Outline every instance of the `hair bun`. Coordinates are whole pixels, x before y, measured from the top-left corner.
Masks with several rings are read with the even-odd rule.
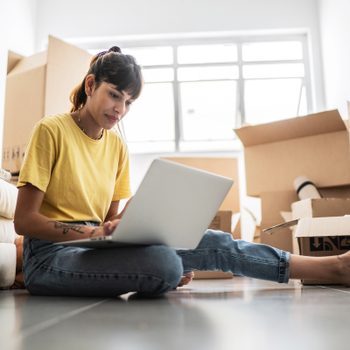
[[[110,52],[122,53],[121,49],[117,46],[114,46],[112,47],[107,51]]]

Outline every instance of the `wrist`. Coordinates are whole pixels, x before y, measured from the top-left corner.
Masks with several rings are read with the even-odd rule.
[[[90,226],[89,234],[89,238],[93,237],[97,237],[105,235],[104,234],[104,230],[102,226],[92,226],[91,228]]]

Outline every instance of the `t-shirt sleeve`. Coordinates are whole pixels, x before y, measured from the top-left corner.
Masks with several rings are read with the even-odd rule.
[[[130,181],[129,170],[129,157],[127,148],[125,144],[121,142],[119,157],[119,161],[118,168],[115,185],[113,197],[113,201],[115,201],[131,197]]]
[[[52,131],[48,127],[41,123],[39,123],[35,127],[25,153],[24,161],[20,170],[19,179],[16,187],[21,187],[29,183],[45,193],[49,183],[56,156],[55,145],[55,139]]]

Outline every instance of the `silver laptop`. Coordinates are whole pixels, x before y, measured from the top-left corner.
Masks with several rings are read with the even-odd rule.
[[[127,207],[119,224],[112,234],[108,236],[62,242],[55,244],[97,248],[105,248],[117,246],[162,244],[181,249],[191,249],[197,246],[233,183],[231,179],[182,165],[167,160],[157,159],[153,161],[134,196]]]

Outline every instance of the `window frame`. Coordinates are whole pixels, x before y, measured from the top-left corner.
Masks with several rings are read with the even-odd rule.
[[[244,94],[244,82],[251,78],[243,78],[243,66],[247,65],[262,64],[276,64],[303,63],[305,72],[303,80],[305,90],[307,105],[307,114],[311,113],[314,109],[314,98],[310,58],[309,38],[307,32],[299,32],[301,33],[281,34],[233,35],[205,34],[196,36],[184,35],[161,37],[156,35],[152,36],[134,37],[120,37],[104,39],[93,41],[85,40],[82,46],[92,52],[96,52],[112,46],[117,42],[122,49],[130,49],[144,47],[152,47],[171,46],[173,49],[173,64],[155,65],[148,65],[144,68],[172,68],[174,71],[174,80],[169,82],[173,84],[174,113],[174,133],[175,137],[174,144],[174,152],[187,152],[220,151],[236,151],[238,148],[238,143],[236,142],[234,132],[232,132],[232,140],[227,144],[221,141],[215,146],[215,141],[193,141],[199,144],[208,143],[208,147],[195,149],[187,148],[183,146],[184,142],[188,143],[192,142],[182,140],[182,128],[183,126],[181,112],[180,87],[181,81],[178,80],[178,68],[187,67],[196,67],[234,65],[238,65],[238,79],[226,79],[237,81],[237,87],[235,124],[237,128],[246,123],[245,117]],[[247,43],[268,42],[280,42],[297,41],[301,42],[303,55],[302,59],[289,60],[261,61],[243,61],[242,54],[242,46]],[[225,62],[179,64],[177,60],[177,50],[178,46],[189,45],[208,45],[211,44],[233,44],[237,45],[237,61]],[[132,153],[152,153],[157,152],[156,148],[139,146],[135,150],[131,149]],[[165,152],[162,148],[158,152]],[[150,82],[151,85],[157,82]],[[141,142],[144,144],[148,142]]]

